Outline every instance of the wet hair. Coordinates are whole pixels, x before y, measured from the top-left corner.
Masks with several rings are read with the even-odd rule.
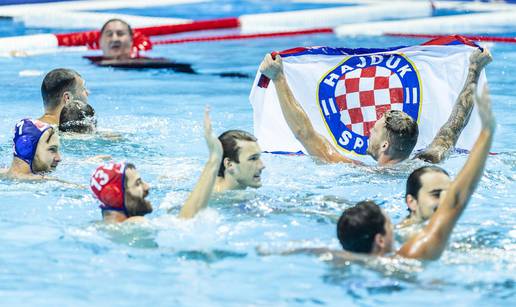
[[[96,127],[96,121],[95,112],[92,106],[79,100],[75,100],[65,105],[60,115],[60,119],[59,130],[63,132],[90,133],[94,131]]]
[[[443,168],[436,166],[424,166],[417,169],[412,172],[407,179],[406,186],[406,192],[405,197],[409,195],[413,196],[417,201],[418,193],[422,186],[421,177],[425,174],[431,172],[435,172],[442,173],[448,176],[450,175]],[[410,208],[407,209],[411,212]]]
[[[129,169],[136,170],[136,166],[132,163],[125,163],[125,170]],[[127,180],[125,180],[125,177],[126,175],[124,171],[124,181],[123,179],[124,185],[124,190],[128,189],[127,188]],[[125,195],[124,196],[125,198]]]
[[[133,31],[130,25],[125,21],[121,19],[116,18],[112,18],[114,19],[111,19],[106,22],[105,22],[100,31],[100,35],[102,35],[103,34],[105,29],[109,23],[114,22],[120,22],[127,26],[130,36],[133,37],[134,35]]]
[[[56,108],[59,104],[62,96],[64,92],[69,91],[73,93],[75,92],[77,84],[77,78],[81,76],[75,71],[70,69],[59,68],[51,71],[45,76],[41,86],[41,92],[44,103],[44,107],[48,110],[52,110]]]
[[[224,164],[224,160],[226,157],[230,160],[239,163],[239,152],[240,148],[237,144],[237,141],[247,141],[256,142],[257,138],[251,134],[245,131],[241,130],[228,130],[220,135],[218,138],[222,144],[223,150],[223,155],[221,164],[219,169],[218,176],[220,177],[224,177],[225,168]]]
[[[46,141],[47,145],[50,141],[50,140],[55,133],[54,127],[53,129],[52,127],[48,129],[49,133],[48,137]]]
[[[354,206],[347,209],[343,212],[337,224],[337,236],[344,250],[357,253],[371,253],[376,233],[385,234],[385,226],[386,218],[377,204],[373,201],[361,201]]]
[[[384,115],[387,140],[389,143],[388,155],[395,160],[404,160],[409,157],[417,142],[419,132],[417,123],[407,114],[401,111],[395,110],[389,110]]]

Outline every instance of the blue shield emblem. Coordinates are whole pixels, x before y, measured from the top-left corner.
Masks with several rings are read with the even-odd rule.
[[[366,154],[370,130],[387,110],[399,110],[405,112],[416,121],[418,121],[422,96],[422,87],[418,72],[414,64],[402,54],[372,54],[374,55],[352,56],[347,58],[323,76],[318,86],[318,102],[320,109],[330,133],[337,147],[349,152],[361,155]]]

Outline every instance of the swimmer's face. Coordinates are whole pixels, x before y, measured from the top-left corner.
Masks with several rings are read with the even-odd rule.
[[[76,77],[76,86],[72,94],[73,96],[73,100],[78,100],[84,103],[88,103],[88,99],[89,93],[88,89],[86,87],[84,79],[80,77]]]
[[[386,138],[387,134],[385,126],[385,118],[383,115],[375,124],[370,130],[369,142],[368,144],[367,153],[372,156],[377,161],[382,151],[386,149]]]
[[[32,167],[33,172],[37,173],[42,172],[49,172],[55,170],[57,166],[61,160],[59,149],[60,145],[59,136],[55,133],[53,129],[49,129],[43,133],[38,143],[35,155],[33,162]]]
[[[376,243],[378,245],[379,253],[380,255],[386,254],[392,252],[393,248],[394,238],[394,232],[392,228],[392,224],[388,214],[387,214],[382,210],[383,215],[385,218],[385,222],[384,226],[385,230],[385,234],[377,234]]]
[[[390,219],[388,215],[382,209],[382,212],[385,217],[385,234],[383,235],[383,239],[382,254],[388,253],[392,252],[393,248],[393,240],[394,242],[393,235],[393,227]]]
[[[440,172],[431,171],[424,174],[420,177],[421,187],[418,192],[417,199],[414,199],[408,195],[407,200],[409,207],[418,219],[422,221],[429,219],[438,207],[441,198],[442,192],[447,190],[451,184],[451,180],[449,176]]]
[[[132,39],[131,33],[127,25],[119,21],[112,21],[105,26],[104,30],[101,35],[100,42],[100,46],[103,52],[104,57],[121,59],[126,58],[130,58],[131,55]]]
[[[143,181],[136,169],[128,168],[125,171],[125,205],[127,212],[129,216],[142,216],[146,214],[151,213],[153,210],[151,203],[145,199],[148,196],[150,188],[148,184]]]
[[[265,167],[261,159],[261,150],[257,143],[258,142],[237,140],[237,145],[239,148],[239,163],[232,161],[227,169],[228,173],[231,174],[241,187],[249,187],[258,188],[262,186],[261,177],[262,171]]]

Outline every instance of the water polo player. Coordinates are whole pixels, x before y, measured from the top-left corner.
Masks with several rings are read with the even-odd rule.
[[[14,129],[13,146],[13,160],[10,168],[2,172],[5,176],[18,179],[46,179],[43,175],[54,170],[61,160],[59,149],[60,144],[58,135],[53,127],[41,121],[37,120],[24,119],[17,123]]]
[[[104,58],[109,59],[126,59],[136,57],[136,50],[133,49],[133,42],[134,34],[132,29],[128,23],[120,19],[110,19],[102,27],[100,31],[100,47],[103,53]]]
[[[63,132],[84,133],[92,133],[96,131],[97,123],[95,112],[92,106],[84,102],[77,100],[75,100],[65,105],[61,112],[60,117],[59,130]]]
[[[39,120],[52,125],[59,125],[60,123],[61,113],[66,104],[75,100],[87,103],[89,93],[85,86],[85,83],[81,76],[74,70],[59,68],[51,71],[45,76],[41,86],[41,92],[44,104],[44,111],[45,113]]]
[[[110,67],[128,69],[168,69],[176,72],[192,74],[198,74],[193,68],[191,64],[178,62],[165,58],[157,58],[141,56],[139,50],[146,50],[150,49],[152,45],[150,41],[146,36],[139,32],[135,32],[128,23],[120,19],[115,18],[107,21],[102,27],[100,31],[99,46],[103,53],[102,56],[84,56],[97,66]],[[248,74],[237,72],[223,72],[212,74],[220,77],[239,78],[250,78]]]
[[[131,218],[141,217],[148,213],[152,212],[152,206],[149,201],[145,199],[148,195],[150,189],[149,185],[142,180],[133,164],[127,163],[118,163],[114,164],[108,164],[98,167],[95,171],[91,179],[90,184],[91,189],[96,197],[101,203],[102,214],[105,222],[122,222]]]
[[[161,68],[171,69],[177,72],[190,73],[195,73],[190,64],[174,62],[165,58],[153,58],[140,56],[139,52],[141,48],[151,47],[151,43],[147,38],[139,33],[134,33],[132,29],[128,23],[120,19],[109,19],[102,27],[100,31],[99,45],[103,53],[103,56],[86,56],[91,62],[99,66],[106,66],[111,67],[132,69]]]
[[[140,176],[133,165],[128,163],[116,163],[101,166],[96,169],[91,178],[90,183],[90,187],[93,193],[100,202],[104,221],[110,223],[115,223],[129,221],[140,221],[144,215],[152,212],[152,204],[146,199],[150,190],[149,186]],[[206,207],[214,186],[215,181],[222,158],[222,145],[216,136],[212,133],[211,122],[209,115],[209,109],[206,108],[204,120],[205,137],[209,150],[209,158],[204,168],[196,185],[183,205],[179,213],[179,218],[192,218],[200,211]]]
[[[261,177],[261,173],[265,167],[261,159],[261,150],[257,142],[256,137],[246,131],[238,130],[228,130],[220,135],[219,139],[223,147],[223,158],[218,173],[217,179],[214,188],[216,192],[221,192],[227,190],[240,190],[248,188],[246,187],[258,188],[262,186]]]
[[[442,195],[449,187],[451,183],[451,179],[448,173],[443,169],[437,166],[432,165],[430,166],[423,166],[413,171],[409,176],[406,183],[405,201],[409,212],[409,215],[397,226],[403,228],[412,225],[421,223],[429,219],[437,209]]]
[[[285,120],[295,137],[303,146],[310,155],[324,162],[331,163],[357,163],[357,162],[341,154],[331,142],[322,135],[316,131],[307,114],[295,97],[285,77],[281,56],[276,55],[274,60],[268,53],[260,65],[260,72],[274,82],[277,96]],[[468,75],[464,86],[458,97],[448,120],[441,128],[429,146],[415,157],[434,163],[437,163],[445,159],[450,150],[455,146],[461,132],[468,122],[474,104],[473,98],[480,74],[483,69],[491,60],[491,56],[486,48],[483,52],[477,49],[471,55]],[[417,142],[418,134],[418,128],[416,122],[406,113],[396,110],[389,110],[376,122],[370,131],[369,143],[367,149],[367,154],[374,158],[381,165],[395,164],[408,158]],[[475,84],[475,89],[469,86]]]
[[[455,179],[442,192],[436,211],[431,216],[427,225],[422,229],[413,235],[393,255],[393,228],[389,217],[374,201],[362,201],[344,211],[337,224],[337,236],[344,251],[336,251],[325,248],[301,248],[288,251],[282,254],[293,254],[304,253],[320,255],[332,255],[332,259],[346,261],[355,260],[359,261],[368,259],[363,255],[376,256],[385,256],[390,255],[423,260],[434,260],[440,258],[447,244],[453,230],[458,220],[464,211],[482,176],[495,131],[495,121],[491,109],[491,104],[487,88],[485,87],[481,97],[476,99],[479,113],[482,124],[482,128],[465,164]]]
[[[427,259],[438,259],[444,250],[454,227],[465,209],[482,176],[495,130],[495,123],[491,108],[490,98],[486,86],[481,97],[476,99],[480,117],[482,122],[482,128],[479,136],[464,166],[455,179],[449,185],[440,198],[439,204],[435,212],[430,218],[429,223],[420,231],[411,237],[395,254],[406,258]],[[337,235],[344,250],[354,253],[378,255],[385,255],[392,251],[393,236],[392,227],[389,217],[373,201],[364,201],[344,211],[337,224]]]

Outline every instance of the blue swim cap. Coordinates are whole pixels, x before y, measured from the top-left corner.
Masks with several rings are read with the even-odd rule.
[[[14,130],[14,135],[13,140],[14,144],[13,149],[14,156],[28,163],[32,173],[32,164],[36,151],[38,143],[41,137],[44,132],[52,127],[45,123],[38,120],[24,119],[16,123]]]

